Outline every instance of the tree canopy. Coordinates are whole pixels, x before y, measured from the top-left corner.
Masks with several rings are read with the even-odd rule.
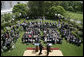
[[[19,3],[14,6],[12,11],[15,15],[15,16],[19,17],[23,17],[27,16],[28,10],[28,8],[26,4],[21,4]]]
[[[21,4],[19,3],[13,7],[13,13],[18,17],[22,17],[29,16],[30,19],[34,18],[35,19],[36,19],[40,17],[47,16],[47,17],[52,16],[53,17],[55,13],[62,14],[63,16],[66,11],[79,12],[79,11],[82,12],[83,10],[83,5],[82,1],[30,1],[26,4]]]

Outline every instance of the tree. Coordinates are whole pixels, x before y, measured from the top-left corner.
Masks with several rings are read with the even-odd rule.
[[[81,3],[78,1],[36,1],[32,2],[34,1],[29,1],[27,5],[28,5],[29,9],[29,16],[33,17],[37,16],[35,17],[40,17],[38,16],[42,17],[43,16],[48,16],[46,17],[50,16],[54,16],[54,13],[59,13],[63,15],[65,14],[63,13],[67,12],[64,10],[70,11],[74,11],[72,12],[79,11],[83,11],[83,3]],[[50,8],[51,8],[51,9],[50,10]]]
[[[36,1],[32,2],[34,1],[29,1],[27,4],[29,8],[29,13],[31,17],[37,17],[37,19],[40,15],[40,17],[44,16],[44,11],[45,13],[44,8],[44,1]]]
[[[71,6],[69,6],[68,9],[70,11],[74,11],[73,7]]]
[[[31,18],[35,16],[39,15],[38,8],[38,4],[35,0],[35,2],[29,1],[27,5],[28,5],[29,9],[29,15]]]
[[[69,4],[68,1],[63,1],[61,4],[62,7],[66,10],[67,10]]]
[[[12,19],[12,14],[8,13],[9,14],[4,14],[2,18],[7,22]]]
[[[65,1],[61,3],[61,6],[63,6],[65,10],[69,11],[78,12],[76,11],[81,11],[82,13],[83,9],[83,3],[80,3],[83,1]]]
[[[18,3],[19,4],[14,5],[12,12],[16,14],[17,16],[17,14],[21,15],[17,17],[21,17],[20,18],[22,17],[23,19],[26,15],[27,17],[28,9],[26,4],[22,4]]]
[[[59,5],[63,2],[61,1],[36,1],[32,2],[34,1],[29,1],[28,4],[30,15],[30,16],[34,16],[32,17],[36,16],[39,17],[40,15],[40,17],[45,16],[49,13],[50,12],[48,12],[50,7]]]
[[[20,13],[19,12],[15,12],[14,14],[13,12],[13,17],[14,15],[13,19],[19,19],[20,15]]]
[[[2,14],[1,16],[1,24],[4,23],[5,20],[4,19]]]
[[[49,13],[49,8],[53,7],[51,6],[53,5],[51,1],[44,1],[44,10],[45,10],[44,14],[47,16]]]
[[[8,13],[9,14],[5,14],[1,16],[1,29],[2,29],[7,26],[11,25],[11,22],[8,22],[12,20],[12,14]]]
[[[57,6],[57,13],[63,15],[64,15],[65,11],[66,12],[64,8],[61,6]]]
[[[76,1],[75,0],[73,7],[75,12],[80,11],[82,12],[83,10],[83,3]]]
[[[64,15],[65,11],[66,12],[64,8],[61,6],[53,6],[49,9],[49,13],[48,16],[52,18],[56,17],[55,16],[55,14],[59,14]]]

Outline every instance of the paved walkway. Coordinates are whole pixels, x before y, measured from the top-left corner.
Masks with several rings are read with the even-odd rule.
[[[23,56],[46,56],[47,52],[46,50],[43,50],[41,55],[39,55],[39,52],[41,51],[35,52],[35,50],[27,50],[25,51],[24,52]],[[59,50],[51,50],[51,51],[48,56],[63,56],[62,52]]]

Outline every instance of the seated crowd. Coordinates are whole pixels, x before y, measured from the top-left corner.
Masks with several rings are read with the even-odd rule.
[[[45,22],[43,23],[42,21],[38,22],[30,22],[26,23],[25,20],[22,24],[18,25],[16,23],[16,27],[14,26],[10,26],[11,30],[12,31],[6,31],[6,32],[1,34],[1,51],[8,50],[13,47],[14,44],[17,40],[19,38],[19,27],[22,27],[20,29],[23,29],[25,32],[22,38],[22,42],[25,43],[34,43],[32,44],[37,43],[41,42],[39,41],[42,40],[46,43],[58,44],[62,44],[62,41],[64,37],[67,42],[77,45],[78,46],[82,45],[81,44],[81,40],[72,34],[70,28],[68,24],[64,24],[64,21],[61,25],[60,20],[57,25],[57,22],[55,22],[51,23],[53,22],[48,23],[50,22]],[[43,33],[42,37],[40,33],[42,31]],[[60,32],[58,32],[59,29]]]
[[[50,43],[54,44],[59,43],[61,44],[62,43],[62,39],[65,38],[66,41],[70,43],[72,43],[78,46],[80,46],[81,42],[82,41],[78,38],[75,37],[77,36],[74,36],[71,32],[68,24],[64,24],[64,21],[61,25],[60,20],[57,25],[57,22],[53,22],[52,24],[52,22],[48,23],[49,22],[42,23],[41,21],[39,22],[34,22],[26,23],[25,21],[26,26],[24,25],[23,24],[24,31],[25,29],[27,33],[28,32],[32,30],[33,32],[33,33],[30,34],[34,36],[34,33],[35,32],[35,34],[39,35],[39,37],[37,37],[34,39],[38,38],[40,39],[41,37],[42,41],[43,39],[45,43]],[[40,36],[40,35],[40,31],[44,31],[43,32],[43,36]],[[60,33],[56,30],[59,29]],[[34,31],[38,31],[39,31],[39,33],[37,32],[37,33]],[[27,29],[32,28],[29,30]],[[34,29],[38,28],[37,29],[37,30]],[[61,33],[61,37],[60,35]],[[33,36],[32,38],[34,38]],[[34,41],[36,40],[32,40]],[[24,28],[24,26],[25,26],[25,27]],[[25,34],[26,34],[26,33],[25,32]],[[24,36],[24,38],[25,38],[25,37]],[[39,39],[39,41],[40,41],[40,40]]]
[[[15,29],[15,26],[10,26],[11,30],[10,31],[8,30],[5,32],[1,34],[1,52],[8,50],[11,48],[14,48],[14,45],[19,37],[19,32],[18,27],[17,25]]]
[[[74,44],[78,46],[81,46],[79,45],[83,42],[81,40],[71,33],[72,30],[70,28],[67,24],[63,25],[65,23],[62,23],[62,25],[60,29],[60,32],[62,36],[63,39],[64,37],[66,41],[70,43]]]

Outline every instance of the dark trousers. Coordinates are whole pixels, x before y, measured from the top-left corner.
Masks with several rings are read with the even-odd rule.
[[[47,50],[47,57],[49,54],[49,50]]]
[[[42,49],[40,49],[40,53],[39,54],[43,53],[42,52]]]

